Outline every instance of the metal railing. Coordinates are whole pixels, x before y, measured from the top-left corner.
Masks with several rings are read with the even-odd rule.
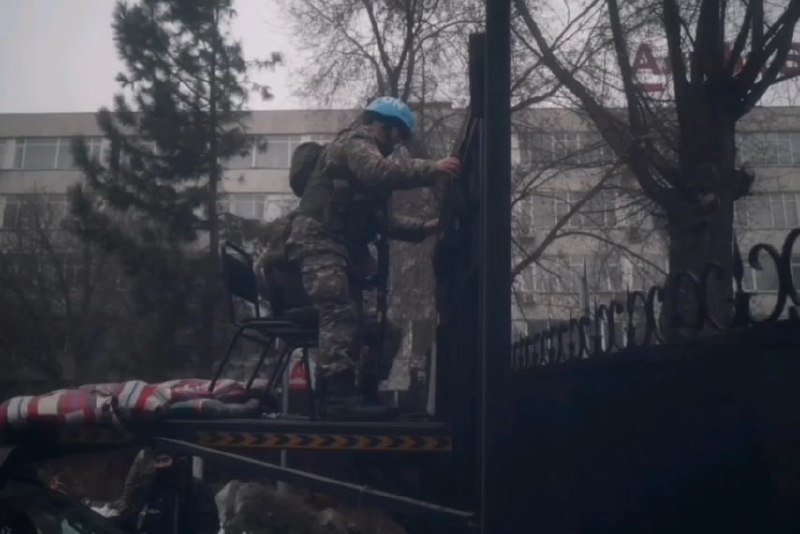
[[[800,234],[800,228],[796,228],[787,235],[780,249],[770,244],[760,243],[751,247],[745,259],[735,245],[732,273],[717,264],[708,264],[700,275],[685,271],[673,276],[667,286],[654,286],[646,291],[628,291],[623,302],[614,298],[607,304],[595,304],[592,309],[557,325],[521,338],[512,344],[511,357],[511,370],[522,370],[583,360],[615,353],[623,353],[676,340],[669,337],[667,331],[685,329],[700,335],[719,333],[739,328],[779,322],[783,320],[800,321],[800,276],[793,272],[793,257],[800,256],[800,250],[795,250]],[[757,293],[744,289],[745,262],[756,271],[772,271],[777,273],[777,290],[768,303],[760,302],[756,305]],[[734,286],[730,300],[728,317],[722,320],[709,310],[709,288],[730,276]],[[682,305],[670,307],[673,311],[667,314],[664,304],[669,300],[676,302],[680,299]],[[766,304],[766,311],[757,309]]]

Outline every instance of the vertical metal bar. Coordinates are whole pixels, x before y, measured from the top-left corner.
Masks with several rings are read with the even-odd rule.
[[[510,492],[511,408],[508,390],[510,373],[509,356],[511,337],[510,218],[511,169],[510,50],[510,0],[491,0],[486,3],[486,48],[484,165],[481,178],[480,330],[481,371],[480,444],[480,490],[481,532],[488,533],[510,532],[509,503]]]
[[[196,456],[192,456],[192,476],[200,481],[204,481],[204,462],[202,457]]]
[[[289,413],[289,385],[292,366],[292,359],[293,351],[288,348],[288,362],[282,374],[282,387],[281,412],[286,417]],[[276,485],[276,490],[278,494],[285,495],[288,491],[288,487],[286,483],[282,481],[278,481]],[[286,449],[282,449],[280,452],[280,466],[284,468],[288,468],[288,458]]]

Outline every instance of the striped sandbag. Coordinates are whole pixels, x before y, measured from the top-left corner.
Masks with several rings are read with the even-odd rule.
[[[247,401],[248,397],[244,384],[228,379],[218,380],[213,391],[209,391],[210,380],[190,378],[151,384],[137,380],[115,383],[87,384],[71,390],[61,389],[38,396],[17,396],[0,404],[0,429],[25,427],[31,425],[88,425],[113,422],[116,417],[122,420],[149,420],[165,415],[171,404],[199,399],[207,399],[222,403],[240,404]],[[196,406],[198,411],[205,413],[208,405],[201,403],[183,405],[181,411],[185,413],[188,406]]]

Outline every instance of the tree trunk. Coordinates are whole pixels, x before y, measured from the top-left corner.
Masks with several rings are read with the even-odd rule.
[[[212,44],[214,51],[211,56],[209,71],[209,79],[210,83],[209,92],[209,146],[208,157],[209,177],[206,206],[209,237],[209,248],[207,260],[205,285],[201,310],[201,320],[202,330],[200,338],[202,344],[200,348],[201,364],[204,368],[213,364],[215,348],[215,313],[218,293],[217,289],[219,281],[218,257],[219,251],[219,223],[217,209],[217,200],[220,175],[220,169],[218,159],[218,145],[217,130],[218,126],[217,93],[216,51],[219,44],[216,38],[217,22],[215,14],[214,27],[214,38]]]
[[[669,256],[669,273],[664,304],[662,311],[662,325],[669,340],[678,340],[716,331],[707,319],[702,325],[699,321],[701,313],[722,325],[729,325],[732,315],[733,214],[733,200],[722,199],[717,208],[709,213],[704,213],[700,207],[686,204],[672,208],[668,214]],[[713,272],[704,278],[704,272],[711,263],[724,269],[724,275],[720,276]],[[698,288],[681,273],[692,273],[700,283]],[[701,296],[705,294],[705,312],[701,310]]]
[[[736,149],[735,135],[736,117],[726,106],[720,105],[709,85],[703,85],[689,102],[691,112],[685,119],[691,123],[682,126],[679,175],[686,178],[680,193],[676,191],[666,204],[669,240],[669,273],[661,323],[669,340],[676,340],[715,332],[712,321],[721,326],[729,325],[732,318],[733,217],[735,200],[744,194],[746,186],[735,167]],[[687,272],[697,277],[694,281],[687,279]],[[712,264],[718,267],[714,272],[707,271]]]

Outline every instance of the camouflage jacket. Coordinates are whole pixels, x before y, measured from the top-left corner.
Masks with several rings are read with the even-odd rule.
[[[399,157],[385,157],[379,149],[369,128],[361,126],[344,132],[326,147],[305,189],[289,239],[295,256],[325,251],[343,254],[348,258],[374,240],[377,234],[384,232],[389,238],[410,241],[421,241],[425,238],[422,221],[405,217],[390,217],[388,208],[391,191],[416,188],[433,185],[437,170],[434,161]]]
[[[308,298],[303,287],[298,266],[288,259],[287,240],[294,215],[289,214],[266,223],[260,222],[251,235],[258,241],[260,251],[254,266],[259,294],[269,303],[270,308],[285,309],[308,305]],[[374,274],[377,267],[375,261],[366,245],[349,251],[351,276],[356,280],[365,280]],[[306,228],[305,235],[311,235],[312,231]],[[298,221],[298,227],[303,227],[304,221]],[[314,220],[306,219],[314,224]]]

